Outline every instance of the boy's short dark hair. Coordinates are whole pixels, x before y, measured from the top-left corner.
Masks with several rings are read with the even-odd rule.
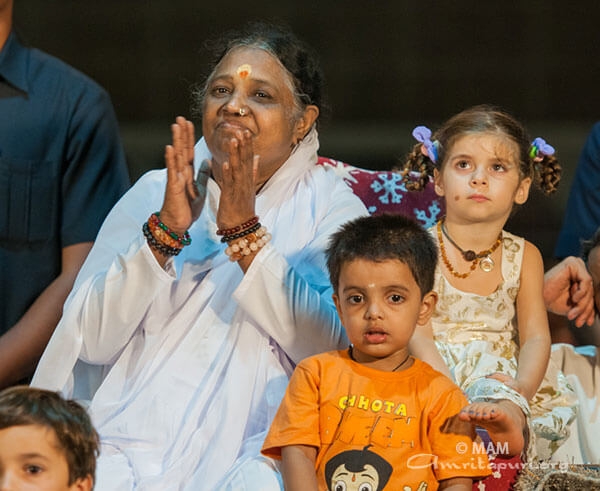
[[[15,426],[36,425],[52,429],[67,460],[69,471],[69,485],[73,484],[76,480],[85,478],[89,475],[95,480],[96,459],[99,451],[99,437],[86,410],[74,400],[64,399],[59,393],[25,386],[14,386],[0,392],[0,430]]]
[[[328,269],[331,283],[335,292],[337,292],[341,269],[344,264],[357,259],[362,259],[376,262],[393,259],[400,261],[408,266],[423,295],[432,290],[434,282],[434,276],[438,255],[437,247],[431,235],[415,221],[402,215],[383,214],[376,216],[367,216],[358,218],[346,223],[336,232],[331,237],[326,252]]]

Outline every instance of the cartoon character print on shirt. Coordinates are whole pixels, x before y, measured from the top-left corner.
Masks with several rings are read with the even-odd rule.
[[[371,449],[403,449],[411,451],[420,439],[420,428],[417,417],[411,415],[406,403],[366,395],[361,392],[354,393],[350,390],[337,398],[324,403],[320,411],[321,443],[336,446],[335,442],[343,443],[343,447],[353,446],[354,450],[346,450],[334,454],[325,462],[324,476],[328,491],[373,491],[384,490],[393,470],[393,466],[386,460]],[[409,485],[402,485],[402,491],[425,491],[428,487],[426,481],[421,481],[414,489]],[[356,449],[358,445],[362,450]]]
[[[328,461],[325,467],[325,476],[328,491],[377,491],[384,490],[392,472],[393,468],[387,461],[377,454],[368,450],[370,444],[361,450],[348,450],[336,455]],[[428,486],[423,480],[414,491],[426,491]],[[413,491],[410,486],[403,486],[402,491]]]
[[[345,451],[334,456],[326,463],[325,470],[325,475],[327,486],[329,491],[379,491],[384,489],[389,479],[393,469],[391,465],[379,455],[369,450],[370,445],[368,445],[361,450],[351,450]]]

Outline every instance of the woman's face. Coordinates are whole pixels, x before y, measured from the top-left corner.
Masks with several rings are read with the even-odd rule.
[[[237,132],[247,130],[252,136],[254,153],[260,156],[258,182],[262,184],[287,160],[295,143],[305,136],[318,114],[316,107],[302,111],[296,105],[292,90],[293,86],[289,75],[275,57],[263,50],[251,47],[238,47],[229,52],[216,67],[208,82],[204,102],[202,128],[204,137],[216,163],[221,164],[228,159],[225,142],[229,141]]]

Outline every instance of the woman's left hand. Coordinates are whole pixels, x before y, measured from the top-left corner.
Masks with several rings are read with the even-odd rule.
[[[237,131],[233,137],[227,142],[228,159],[217,169],[218,164],[213,161],[214,176],[221,190],[220,200],[216,218],[218,227],[224,229],[240,225],[255,215],[255,207],[259,156],[254,155],[252,137],[249,131]]]

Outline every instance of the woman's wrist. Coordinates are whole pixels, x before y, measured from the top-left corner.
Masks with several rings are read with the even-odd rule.
[[[178,233],[172,229],[161,220],[160,212],[154,212],[142,226],[142,230],[148,244],[152,250],[164,257],[177,256],[184,247],[191,244],[191,238],[187,230],[182,233]]]
[[[260,227],[259,220],[258,216],[255,215],[250,218],[238,224],[231,226],[227,227],[219,226],[219,227],[216,233],[217,235],[222,236],[221,242],[229,242],[233,240],[244,236]]]
[[[258,217],[254,212],[238,214],[224,217],[219,211],[216,221],[218,229],[217,235],[228,235],[248,226],[250,222],[256,223],[258,221]]]
[[[228,247],[224,251],[231,261],[238,262],[256,254],[271,239],[271,235],[267,231],[266,227],[262,226],[258,216],[254,215],[241,223],[225,228],[220,226],[216,233],[221,237],[221,243],[227,243]]]
[[[168,212],[162,209],[152,214],[158,216],[160,220],[165,226],[178,235],[184,235],[187,231],[191,225],[191,223],[182,223],[180,219],[175,218]]]
[[[231,241],[227,241],[228,245],[225,251],[225,253],[231,261],[239,261],[245,257],[256,253],[270,241],[271,235],[267,232],[266,228],[259,223],[257,223],[258,228],[244,235],[240,238]]]

